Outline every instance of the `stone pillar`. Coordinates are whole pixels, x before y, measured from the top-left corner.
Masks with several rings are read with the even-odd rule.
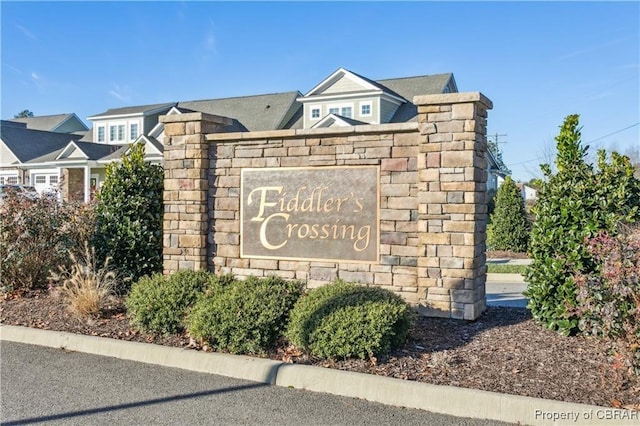
[[[163,270],[165,274],[181,269],[189,269],[194,270],[207,269],[208,261],[207,239],[209,228],[208,192],[209,144],[205,137],[206,133],[212,133],[231,123],[231,119],[203,113],[188,113],[160,117],[160,122],[164,123],[165,138],[164,143],[164,185],[163,250]]]
[[[479,92],[418,96],[413,99],[418,108],[419,133],[418,174],[418,218],[419,236],[418,287],[421,315],[474,320],[486,309],[485,287],[486,277],[486,256],[485,251],[487,212],[487,158],[486,130],[487,110],[492,108],[492,102]]]

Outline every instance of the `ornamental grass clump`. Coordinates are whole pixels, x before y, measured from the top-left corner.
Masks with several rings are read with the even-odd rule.
[[[68,308],[73,315],[81,318],[98,317],[102,309],[118,284],[118,274],[109,267],[109,258],[106,259],[102,267],[98,267],[94,248],[90,249],[85,243],[85,250],[83,256],[77,257],[72,253],[70,254],[71,266],[59,266],[59,272],[51,272],[50,279],[54,286],[58,285],[60,293],[68,304]]]
[[[179,270],[170,275],[154,274],[150,276],[145,276],[132,285],[130,292],[124,301],[130,321],[133,326],[146,332],[158,334],[170,334],[179,333],[184,330],[184,321],[188,311],[204,293],[206,289],[219,280],[215,275],[205,271]]]
[[[213,348],[238,354],[261,354],[274,344],[284,331],[288,320],[290,311],[304,290],[302,283],[295,281],[287,281],[281,278],[273,276],[266,278],[250,277],[244,281],[236,281],[218,282],[209,289],[204,297],[198,300],[188,317],[188,331],[190,335]]]
[[[415,312],[400,296],[378,287],[367,287],[339,280],[331,284],[313,289],[297,303],[292,312],[286,336],[293,344],[315,356],[334,359],[355,358],[367,359],[385,354],[403,344],[415,321]]]

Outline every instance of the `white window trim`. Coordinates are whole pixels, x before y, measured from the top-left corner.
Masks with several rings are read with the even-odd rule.
[[[101,126],[97,126],[96,134],[96,138],[97,142],[101,142],[102,143],[106,142],[107,137],[106,126],[104,125],[99,125]],[[104,139],[100,140],[100,130],[102,130],[103,134],[103,138]]]
[[[115,121],[107,123],[107,127],[108,133],[106,136],[108,139],[108,143],[120,143],[127,142],[130,137],[130,123],[127,121]],[[115,134],[112,140],[111,133],[111,129],[115,129]],[[122,137],[120,137],[120,130],[122,126]],[[138,122],[138,127],[140,130],[140,126]]]
[[[359,103],[359,116],[362,117],[369,117],[373,116],[373,102],[371,101],[364,101]],[[369,112],[368,114],[364,114],[361,109],[365,106],[369,106]]]
[[[309,116],[310,120],[314,121],[318,120],[322,118],[322,106],[320,105],[314,105],[310,107],[310,112]],[[316,109],[318,112],[318,117],[314,117],[313,114],[313,113]]]
[[[345,108],[351,108],[351,116],[350,118],[354,119],[354,103],[343,103],[341,104],[333,104],[327,105],[327,111],[328,111],[333,108],[337,108],[338,110],[338,115],[342,116],[342,109]]]
[[[135,141],[140,135],[140,127],[138,122],[131,122],[129,126],[129,137],[130,141]],[[133,126],[136,126],[136,133],[135,138],[133,134],[132,134]]]

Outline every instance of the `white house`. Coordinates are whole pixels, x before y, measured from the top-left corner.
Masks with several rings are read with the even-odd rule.
[[[60,182],[64,182],[62,190],[65,199],[88,201],[104,180],[106,164],[118,160],[135,144],[144,143],[147,160],[161,163],[163,158],[164,125],[158,121],[161,115],[200,112],[233,118],[233,123],[223,130],[234,132],[309,128],[409,122],[417,120],[417,107],[412,102],[413,96],[457,92],[456,82],[452,73],[381,80],[375,81],[340,67],[305,94],[298,91],[228,98],[173,102],[111,109],[88,117],[92,124],[91,131],[73,114],[4,121],[0,127],[0,182],[18,182],[34,184],[41,191],[55,188]],[[498,186],[497,180],[504,172],[499,163],[488,154],[488,186]]]

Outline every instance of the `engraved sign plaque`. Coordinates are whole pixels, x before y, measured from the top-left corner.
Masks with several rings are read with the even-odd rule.
[[[243,169],[241,173],[241,201],[240,205],[241,235],[241,258],[253,258],[339,261],[375,263],[379,262],[379,168],[375,166],[334,166],[336,167],[275,168]]]

